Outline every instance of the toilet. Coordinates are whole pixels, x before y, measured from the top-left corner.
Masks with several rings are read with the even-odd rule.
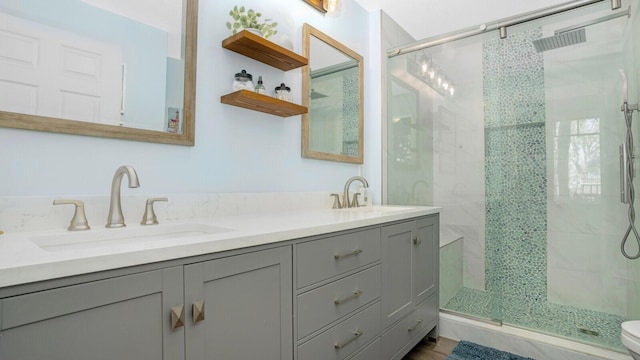
[[[640,320],[636,320],[634,321],[628,321],[622,323],[621,339],[623,344],[629,351],[633,359],[640,360]]]

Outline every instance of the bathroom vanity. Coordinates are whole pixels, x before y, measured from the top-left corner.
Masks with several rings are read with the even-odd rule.
[[[399,359],[427,334],[437,335],[438,299],[438,207],[367,207],[354,209],[322,210],[236,215],[206,220],[208,225],[230,230],[173,239],[112,244],[104,243],[79,247],[68,241],[60,247],[35,241],[43,236],[26,233],[0,236],[0,359],[251,359],[258,353],[261,359]]]

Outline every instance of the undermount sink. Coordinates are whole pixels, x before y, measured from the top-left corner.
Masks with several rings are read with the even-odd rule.
[[[86,249],[97,247],[129,244],[134,243],[154,242],[162,240],[188,238],[198,236],[233,231],[232,229],[201,224],[162,224],[164,225],[130,227],[111,229],[93,229],[88,231],[76,232],[72,232],[61,234],[39,236],[35,236],[30,239],[34,244],[46,251],[64,251]]]
[[[388,212],[403,211],[412,209],[411,207],[393,206],[385,206],[376,205],[372,206],[364,206],[352,208],[348,208],[338,209],[339,210],[351,211],[364,212]]]

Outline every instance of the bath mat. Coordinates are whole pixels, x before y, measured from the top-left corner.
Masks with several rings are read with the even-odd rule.
[[[463,340],[454,348],[451,354],[445,360],[533,360],[535,359],[523,357],[510,353]]]

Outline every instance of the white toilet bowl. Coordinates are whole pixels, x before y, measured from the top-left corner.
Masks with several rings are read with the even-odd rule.
[[[621,338],[623,345],[627,348],[631,355],[633,359],[640,360],[640,319],[635,321],[631,321],[623,322],[622,325]]]

